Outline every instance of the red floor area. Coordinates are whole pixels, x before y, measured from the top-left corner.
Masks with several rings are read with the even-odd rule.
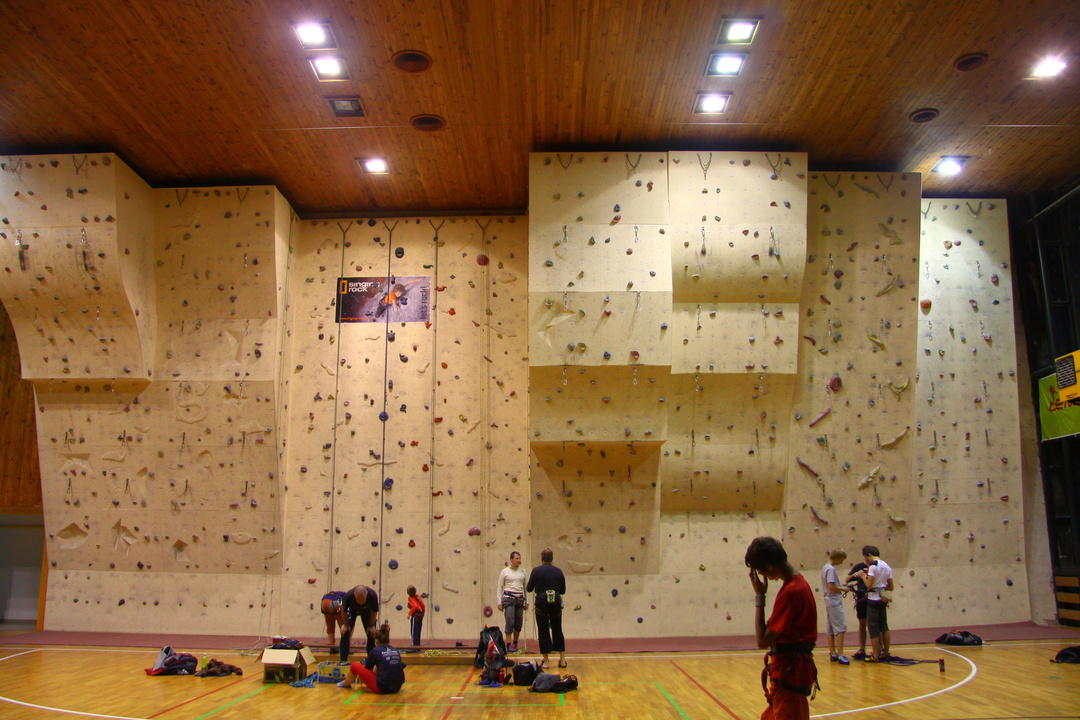
[[[240,636],[42,631],[0,636],[0,646],[46,645],[98,646],[159,648],[168,645],[178,649],[245,649],[270,644],[267,637]],[[752,635],[734,636],[605,639],[601,638],[583,639],[567,638],[567,652],[575,653],[665,652],[695,652],[725,650],[751,650],[755,645]],[[985,642],[1012,640],[1061,640],[1063,645],[1080,644],[1080,628],[1047,627],[1028,622],[982,626],[960,626],[980,636]],[[891,631],[893,645],[932,643],[940,635],[955,628],[923,628]],[[425,640],[420,649],[471,650],[477,645],[477,637],[457,640]],[[314,648],[327,648],[324,638],[298,638]],[[848,648],[857,647],[857,635],[850,631],[846,639]],[[827,641],[823,635],[819,641],[819,647],[827,647]],[[535,649],[535,640],[528,640],[528,648]]]

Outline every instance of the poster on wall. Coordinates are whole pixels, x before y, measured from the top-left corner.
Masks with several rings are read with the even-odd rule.
[[[430,276],[386,276],[380,277],[339,277],[336,310],[337,323],[350,322],[426,322],[430,320]]]
[[[1056,374],[1051,374],[1039,380],[1038,386],[1041,439],[1046,440],[1080,434],[1080,404],[1060,401]]]

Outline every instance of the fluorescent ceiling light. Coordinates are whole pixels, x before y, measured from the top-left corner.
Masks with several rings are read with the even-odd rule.
[[[965,164],[969,157],[965,156],[942,156],[940,160],[931,171],[949,176],[954,176],[959,174],[963,169]]]
[[[364,159],[359,159],[358,161],[365,172],[369,174],[386,174],[389,172],[387,162],[381,158],[366,158]]]
[[[365,114],[360,101],[359,97],[334,97],[326,99],[330,105],[332,111],[336,117],[363,117]]]
[[[317,77],[320,81],[341,80],[349,79],[348,72],[344,63],[340,58],[331,56],[322,56],[324,57],[315,58],[310,61]]]
[[[709,67],[706,74],[710,76],[727,76],[731,77],[739,75],[740,72],[746,59],[746,55],[737,53],[714,53],[710,55]]]
[[[697,114],[718,114],[724,112],[731,97],[730,93],[702,93],[697,96],[694,111]]]
[[[293,26],[301,45],[305,49],[323,49],[336,47],[333,32],[328,24],[307,23]]]
[[[1035,78],[1041,78],[1054,77],[1058,75],[1067,67],[1067,63],[1059,57],[1048,57],[1039,62],[1033,71],[1030,77]]]
[[[760,21],[756,19],[723,19],[718,43],[748,44],[752,43]]]

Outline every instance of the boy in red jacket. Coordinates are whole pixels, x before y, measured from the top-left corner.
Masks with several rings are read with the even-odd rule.
[[[408,617],[411,622],[411,628],[412,642],[413,646],[419,646],[421,639],[421,630],[426,608],[422,598],[418,595],[415,587],[411,585],[407,588],[408,598]]]

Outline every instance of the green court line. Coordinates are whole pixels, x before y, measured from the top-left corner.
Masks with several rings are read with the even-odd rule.
[[[673,698],[666,690],[660,682],[655,682],[656,685],[684,720],[689,720],[689,718]]]
[[[263,691],[271,686],[271,684],[263,684],[260,688],[238,698],[198,717],[194,720],[201,720],[221,711],[250,697]]]

